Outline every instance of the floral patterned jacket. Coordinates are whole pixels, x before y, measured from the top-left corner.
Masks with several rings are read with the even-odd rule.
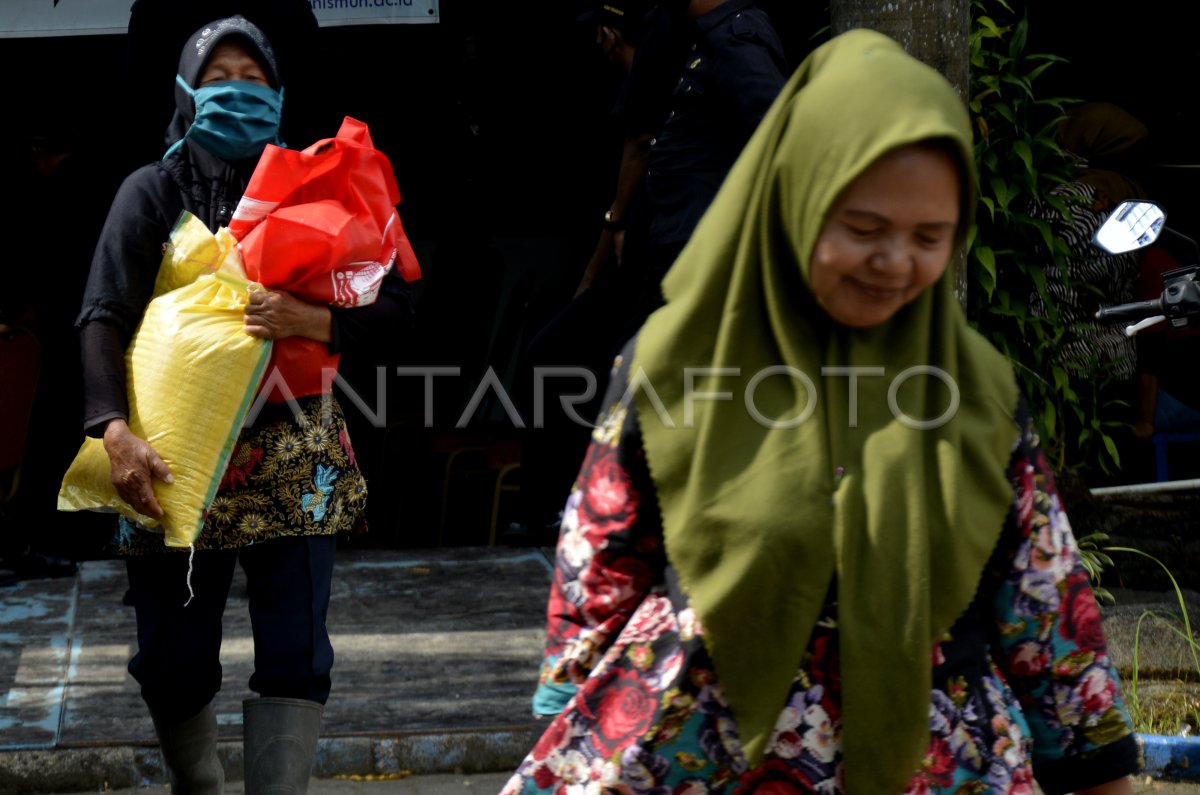
[[[612,791],[633,795],[753,791],[842,793],[839,655],[836,609],[832,603],[814,632],[761,764],[749,769],[741,749],[737,727],[703,643],[703,631],[664,554],[661,522],[632,403],[616,401],[605,411],[565,509],[549,603],[545,658],[534,703],[535,714],[557,715],[504,789],[504,795],[550,791],[567,795]],[[1050,472],[1030,429],[1015,441],[1010,470],[1013,486],[1012,510],[973,603],[932,653],[933,681],[929,715],[930,741],[907,793],[1034,793],[1034,777],[1048,795],[1090,787],[1137,771],[1139,752],[1122,702],[1119,680],[1107,652],[1098,609]],[[625,392],[625,373],[616,373],[609,394]]]

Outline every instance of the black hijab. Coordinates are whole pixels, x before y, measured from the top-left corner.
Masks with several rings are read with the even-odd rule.
[[[178,150],[159,164],[181,189],[186,209],[199,217],[212,230],[227,224],[233,209],[243,192],[257,162],[257,157],[242,161],[225,161],[188,139]],[[244,46],[263,69],[269,84],[274,90],[281,90],[282,83],[274,50],[261,29],[239,14],[205,24],[185,41],[179,61],[178,75],[195,90],[214,49],[221,43],[232,40]],[[191,95],[176,83],[174,89],[176,109],[166,133],[165,144],[169,147],[184,136],[195,118],[195,106]]]
[[[135,0],[130,10],[125,52],[125,82],[131,95],[140,99],[128,109],[129,125],[120,135],[125,157],[119,172],[124,174],[164,155],[163,133],[175,110],[172,92],[181,49],[193,31],[214,20],[240,14],[259,28],[270,42],[287,89],[288,111],[282,125],[283,139],[295,145],[307,145],[337,129],[343,115],[322,99],[327,81],[322,58],[323,36],[309,0]]]
[[[281,87],[278,63],[272,46],[260,29],[240,14],[215,21],[201,27],[185,42],[178,65],[178,74],[190,86],[195,89],[212,52],[219,44],[232,39],[245,46],[263,69],[271,87],[278,91]],[[174,87],[176,110],[167,130],[166,143],[169,147],[185,134],[194,119],[196,109],[192,98],[177,82]]]

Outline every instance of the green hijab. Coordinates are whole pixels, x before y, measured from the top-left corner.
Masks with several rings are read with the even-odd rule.
[[[960,156],[966,185],[959,241],[970,221],[975,194],[969,116],[946,79],[880,33],[855,29],[820,47],[800,66],[756,131],[662,286],[667,303],[642,327],[632,365],[635,386],[643,370],[646,385],[635,392],[649,468],[660,500],[667,554],[704,627],[705,640],[752,765],[760,761],[835,577],[842,679],[844,770],[848,792],[901,792],[917,771],[929,737],[932,648],[970,603],[1013,497],[1006,466],[1018,433],[1013,419],[1017,398],[1013,374],[1005,359],[968,325],[953,292],[953,269],[881,327],[855,331],[836,324],[818,307],[807,285],[811,254],[827,214],[846,187],[884,153],[909,143],[945,139]],[[959,405],[946,422],[928,430],[909,427],[914,421],[937,421],[951,406],[953,393],[940,379],[921,375],[895,381],[908,367],[937,366],[957,385]],[[857,423],[853,424],[848,376],[822,375],[822,367],[883,367],[885,374],[857,378]],[[897,419],[889,403],[889,387],[896,382],[895,404],[906,419]],[[728,399],[696,399],[698,392],[729,394]]]

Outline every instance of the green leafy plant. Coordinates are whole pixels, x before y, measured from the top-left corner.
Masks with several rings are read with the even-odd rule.
[[[1106,568],[1112,567],[1113,563],[1111,557],[1106,554],[1101,545],[1107,543],[1110,538],[1107,534],[1096,532],[1077,539],[1077,545],[1083,566],[1087,572],[1097,601],[1102,604],[1115,604],[1115,599],[1109,591],[1100,585],[1101,575]]]
[[[1005,0],[974,0],[970,37],[971,68],[970,109],[976,129],[975,158],[979,176],[981,205],[968,238],[967,271],[967,313],[977,328],[1011,360],[1051,465],[1057,470],[1086,464],[1111,472],[1120,464],[1101,394],[1105,381],[1094,372],[1056,356],[1066,330],[1048,289],[1048,272],[1065,273],[1070,247],[1056,232],[1052,220],[1069,218],[1073,195],[1067,190],[1077,159],[1062,149],[1055,140],[1055,131],[1072,99],[1039,97],[1034,87],[1040,75],[1063,59],[1055,55],[1027,53],[1028,21],[1024,15],[1012,22],[1017,14]]]

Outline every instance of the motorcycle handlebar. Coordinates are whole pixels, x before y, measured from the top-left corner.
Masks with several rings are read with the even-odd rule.
[[[1138,320],[1145,318],[1164,314],[1162,298],[1123,304],[1102,308],[1095,313],[1096,320],[1117,322],[1121,321]]]

